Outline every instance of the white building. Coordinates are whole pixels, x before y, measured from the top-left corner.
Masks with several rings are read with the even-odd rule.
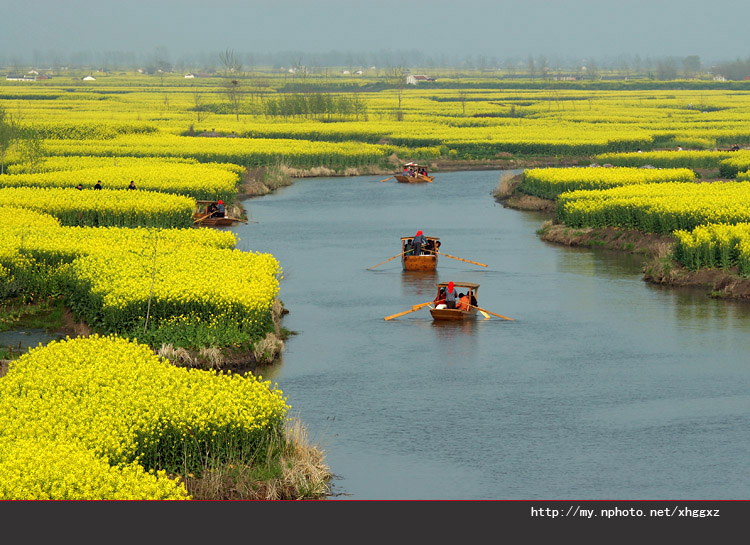
[[[431,81],[435,81],[434,79],[426,75],[409,75],[406,79],[406,83],[410,85],[416,85],[421,82]]]

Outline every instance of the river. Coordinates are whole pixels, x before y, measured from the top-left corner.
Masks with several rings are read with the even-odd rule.
[[[502,171],[439,172],[433,184],[379,182],[384,176],[302,179],[267,196],[243,201],[255,223],[233,227],[240,249],[273,253],[284,269],[280,297],[289,312],[282,325],[296,333],[287,340],[282,360],[262,372],[285,392],[292,410],[308,427],[311,441],[321,446],[335,478],[331,486],[336,499],[368,500],[701,499],[747,499],[750,495],[750,335],[750,304],[711,299],[701,290],[657,287],[641,280],[641,258],[632,255],[551,245],[540,240],[536,233],[546,216],[505,208],[492,197]],[[386,322],[383,318],[433,299],[436,281],[477,282],[479,306],[515,320],[481,317],[466,323],[434,323],[426,308]],[[440,238],[445,254],[487,264],[486,268],[442,256],[435,273],[405,273],[398,258],[367,270],[401,251],[399,238],[419,231]]]

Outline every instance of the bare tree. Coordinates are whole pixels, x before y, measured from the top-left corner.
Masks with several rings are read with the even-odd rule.
[[[196,112],[197,118],[197,122],[200,123],[204,120],[209,116],[211,112],[205,110],[202,102],[203,98],[198,88],[193,84],[192,89],[194,108],[192,109]]]
[[[386,80],[387,84],[395,89],[397,93],[398,106],[396,112],[396,119],[399,121],[403,121],[404,117],[402,107],[403,94],[406,84],[406,71],[403,67],[400,66],[389,69],[386,75]]]
[[[462,107],[462,114],[465,118],[466,114],[466,110],[467,90],[464,88],[460,88],[458,92],[459,99],[461,103]]]
[[[241,81],[241,63],[235,55],[233,50],[227,49],[224,53],[220,54],[220,59],[224,67],[224,75],[226,79],[224,86],[227,97],[231,107],[236,116],[236,120],[239,120],[239,115],[243,92]]]

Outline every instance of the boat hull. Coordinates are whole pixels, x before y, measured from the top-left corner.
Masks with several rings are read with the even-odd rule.
[[[405,256],[402,260],[403,270],[408,271],[435,271],[437,264],[437,255],[420,255],[418,256]]]
[[[243,221],[232,217],[204,217],[197,217],[194,221],[194,226],[230,226],[234,225]]]
[[[419,176],[394,175],[396,180],[401,183],[413,183],[432,182],[434,181],[434,177],[418,175]]]
[[[456,321],[475,318],[477,313],[476,309],[472,308],[470,310],[452,309],[441,309],[431,308],[430,312],[434,320],[445,321]]]

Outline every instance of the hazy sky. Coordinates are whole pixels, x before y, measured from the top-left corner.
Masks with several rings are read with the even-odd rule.
[[[713,2],[702,0],[371,0],[119,0],[0,0],[0,62],[32,58],[33,51],[47,59],[52,52],[64,58],[76,52],[131,52],[148,55],[158,48],[174,62],[182,56],[227,50],[246,53],[297,51],[311,54],[333,50],[354,53],[418,50],[435,57],[484,55],[501,59],[544,55],[549,58],[657,57],[699,55],[703,61],[744,59],[750,57],[750,41],[747,37],[750,0]]]

